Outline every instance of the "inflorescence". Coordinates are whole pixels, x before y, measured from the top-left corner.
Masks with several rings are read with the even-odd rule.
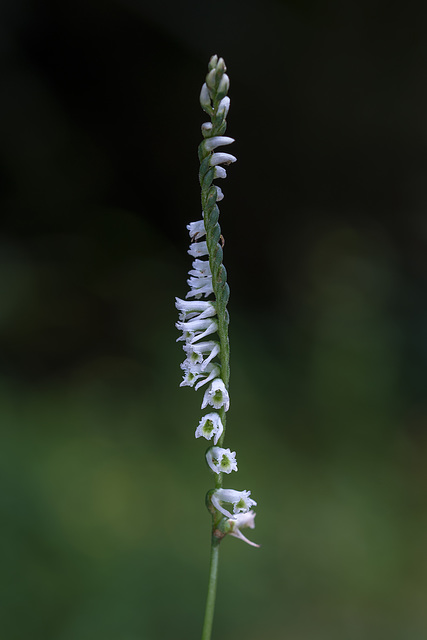
[[[224,198],[221,188],[213,184],[213,180],[226,177],[226,170],[222,165],[228,165],[236,161],[235,155],[215,150],[234,142],[233,138],[224,136],[230,103],[228,95],[229,81],[223,59],[213,55],[209,64],[209,72],[201,90],[200,99],[201,106],[210,117],[210,121],[202,125],[203,140],[199,146],[200,171],[199,176],[202,193],[202,219],[187,225],[191,241],[188,253],[194,258],[187,282],[189,287],[185,300],[176,297],[176,306],[179,312],[179,320],[175,326],[183,333],[177,340],[182,342],[186,357],[181,365],[184,375],[180,386],[193,387],[197,390],[204,387],[204,393],[201,409],[209,408],[210,412],[202,417],[195,432],[195,437],[213,441],[214,445],[207,450],[206,459],[211,470],[216,476],[215,489],[208,493],[209,509],[217,518],[228,518],[222,524],[222,530],[257,547],[240,533],[240,527],[254,527],[254,513],[250,508],[257,504],[250,496],[250,491],[240,491],[222,488],[222,474],[237,471],[236,453],[223,447],[226,416],[230,406],[229,388],[229,369],[228,312],[226,308],[229,296],[225,267],[222,263],[223,251],[223,240],[218,222],[219,212],[217,203]],[[225,508],[224,504],[230,505],[232,512]]]

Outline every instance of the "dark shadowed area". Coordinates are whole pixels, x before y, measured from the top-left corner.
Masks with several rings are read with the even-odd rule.
[[[214,482],[204,462],[205,443],[193,438],[200,416],[201,392],[180,388],[182,351],[176,340],[174,296],[185,297],[189,267],[187,223],[200,218],[197,148],[204,115],[197,100],[211,54],[224,56],[231,80],[228,130],[238,162],[228,170],[220,216],[230,288],[231,398],[226,446],[237,451],[240,472],[228,481],[235,489],[250,489],[257,503],[257,528],[248,535],[262,545],[258,551],[233,538],[223,541],[214,636],[225,640],[421,640],[427,637],[427,388],[427,4],[411,9],[401,3],[232,0],[220,4],[131,0],[3,0],[0,7],[1,94],[0,107],[0,473],[1,483],[0,638],[7,640],[187,640],[200,637],[208,570],[210,522],[203,498]]]

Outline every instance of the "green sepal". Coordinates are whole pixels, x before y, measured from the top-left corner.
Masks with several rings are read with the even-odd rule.
[[[222,263],[221,265],[216,279],[219,285],[225,285],[227,281],[227,274],[225,266]]]
[[[214,108],[212,106],[204,105],[200,102],[201,108],[212,118],[214,112]]]
[[[227,123],[225,119],[223,114],[216,115],[216,113],[212,118],[212,122],[213,126],[212,131],[215,131],[214,135],[221,135],[225,132],[227,127]]]
[[[208,239],[210,244],[214,245],[214,244],[218,243],[219,239],[220,239],[221,231],[219,224],[216,224],[214,227],[209,230],[209,234]]]
[[[216,168],[212,167],[204,174],[203,175],[201,169],[199,173],[199,178],[202,190],[203,191],[210,187],[214,178],[215,173],[215,169]]]
[[[206,507],[213,517],[214,516],[216,515],[217,511],[213,505],[212,506],[211,497],[212,495],[215,491],[215,489],[212,489],[208,491],[206,495],[205,500]]]
[[[210,209],[217,205],[216,204],[217,200],[217,191],[214,185],[209,190],[207,195],[206,202],[206,209]]]
[[[225,517],[222,517],[220,521],[217,523],[216,528],[218,530],[225,535],[226,535],[234,530],[234,522],[229,519]]]
[[[212,252],[212,259],[213,263],[217,266],[217,269],[222,262],[223,258],[223,253],[222,248],[218,243],[214,248]]]
[[[208,166],[209,168],[210,156],[210,152],[205,149],[205,140],[204,140],[199,144],[198,149],[198,157],[199,161],[202,167],[203,163],[203,162],[208,161]],[[206,168],[207,172],[208,168]]]
[[[207,231],[214,227],[218,222],[219,216],[219,210],[216,204],[212,209],[206,208],[208,207],[204,208],[205,216],[205,227]],[[216,241],[218,241],[219,237],[219,235],[217,239]]]

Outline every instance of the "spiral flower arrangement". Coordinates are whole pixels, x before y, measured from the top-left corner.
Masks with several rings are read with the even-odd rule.
[[[229,80],[223,59],[213,55],[209,63],[209,71],[200,93],[200,104],[211,120],[202,124],[203,141],[199,145],[198,152],[200,164],[199,179],[201,188],[202,218],[187,225],[191,242],[188,252],[194,259],[187,283],[189,287],[185,300],[176,297],[176,306],[179,312],[179,320],[175,326],[183,333],[177,340],[182,342],[186,357],[181,365],[184,375],[180,386],[190,386],[196,389],[205,388],[201,408],[205,410],[209,406],[212,410],[201,418],[194,437],[213,441],[213,445],[206,451],[206,461],[215,476],[215,488],[208,492],[206,502],[213,519],[210,576],[204,628],[202,640],[210,638],[215,597],[219,542],[228,534],[235,536],[254,546],[258,546],[246,538],[240,531],[245,527],[254,528],[255,513],[250,508],[257,504],[250,496],[252,492],[222,488],[223,476],[237,470],[236,452],[223,447],[226,427],[226,415],[230,407],[229,386],[230,375],[228,326],[229,318],[227,307],[230,292],[227,282],[227,273],[223,263],[223,239],[219,222],[219,209],[217,203],[224,198],[221,188],[213,182],[217,179],[224,179],[227,174],[224,166],[236,162],[236,157],[219,149],[234,142],[233,138],[224,135],[227,127],[226,119],[230,106],[230,100],[228,96]]]

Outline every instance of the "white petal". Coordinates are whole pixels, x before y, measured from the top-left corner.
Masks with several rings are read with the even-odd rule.
[[[220,166],[216,166],[215,168],[214,175],[214,179],[219,178],[225,178],[227,177],[227,173],[225,169],[224,168]]]
[[[229,164],[233,163],[237,161],[237,158],[231,154],[226,153],[222,152],[216,152],[218,153],[213,153],[210,159],[210,165],[213,166],[220,164]]]
[[[235,516],[233,515],[223,507],[222,506],[219,501],[217,495],[216,495],[219,490],[218,490],[212,494],[211,499],[213,506],[224,515],[233,520],[235,519]]]
[[[218,355],[220,351],[220,347],[218,343],[217,342],[209,355],[203,362],[201,366],[203,371],[211,361],[212,360]],[[211,402],[210,404],[215,408],[219,408],[219,406],[216,406],[215,402]],[[224,410],[226,411],[229,409],[227,408]],[[227,396],[228,398],[228,393]]]
[[[207,319],[196,319],[185,322],[179,322],[175,325],[179,331],[183,331],[184,335],[184,339],[192,344],[218,331],[218,325],[216,321],[209,318]],[[182,340],[180,337],[177,341]]]
[[[215,445],[223,432],[223,425],[220,417],[218,413],[213,413],[205,414],[200,421],[195,433],[195,438],[203,437],[209,441],[213,436]]]
[[[212,108],[211,103],[211,101],[209,91],[207,86],[205,82],[201,88],[200,97],[200,102],[202,106],[203,107]]]
[[[225,489],[221,488],[216,490],[215,494],[219,500],[229,503],[233,504],[233,511],[235,515],[241,512],[245,513],[250,510],[252,506],[256,505],[257,503],[249,497],[252,492],[245,490],[241,491],[237,491],[232,489]],[[232,519],[235,520],[234,516]]]
[[[208,255],[207,243],[204,241],[202,242],[197,242],[190,244],[190,248],[187,252],[192,256],[196,258],[206,255]]]
[[[189,233],[191,239],[196,240],[206,235],[206,232],[203,219],[198,221],[189,223],[186,228],[188,229]]]
[[[248,528],[255,529],[255,521],[256,513],[252,510],[246,513],[241,513],[237,515],[235,522],[235,528]]]
[[[260,545],[255,543],[244,536],[241,531],[237,528],[235,528],[229,535],[240,539],[250,545],[257,548],[260,548]]]
[[[209,364],[206,368],[204,372],[205,373],[209,371],[210,371],[209,375],[204,379],[200,381],[196,384],[195,389],[198,390],[198,389],[206,384],[216,377],[220,375],[220,369],[218,365],[214,364]]]
[[[217,199],[216,197],[217,202],[218,202],[224,199],[224,195],[220,187],[216,186],[217,194]]]
[[[210,266],[208,260],[201,260],[195,259],[192,265],[193,269],[189,271],[189,275],[192,275],[196,277],[203,277],[212,276]]]
[[[230,82],[228,74],[224,74],[219,84],[218,89],[218,93],[227,93],[229,88]]]
[[[180,320],[185,321],[191,318],[196,318],[200,320],[206,318],[216,316],[216,309],[213,303],[208,301],[196,301],[182,300],[176,297],[176,307],[180,312]]]
[[[232,470],[237,471],[236,452],[233,452],[229,449],[214,446],[209,449],[206,454],[206,459],[209,466],[213,472],[218,474],[222,472],[227,473],[231,473]]]
[[[225,387],[224,382],[219,377],[213,381],[209,387],[205,392],[203,401],[202,408],[204,408],[209,404],[216,409],[218,409],[224,406],[225,411],[228,411],[230,404],[229,396],[228,392]],[[202,365],[202,370],[205,363],[209,361],[206,359]],[[219,344],[218,346],[218,352],[219,350]]]
[[[230,98],[226,95],[220,102],[217,111],[217,115],[224,114],[224,117],[226,117],[228,113],[230,105]]]
[[[221,146],[225,146],[233,143],[234,139],[230,137],[226,136],[213,136],[213,137],[206,139],[204,142],[205,149],[209,151]]]

